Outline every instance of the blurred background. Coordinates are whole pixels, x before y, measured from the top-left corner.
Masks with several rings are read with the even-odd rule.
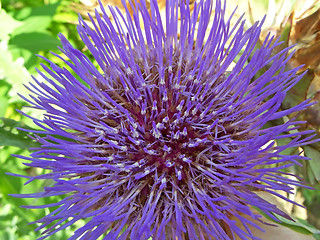
[[[24,186],[25,179],[14,177],[4,173],[8,172],[31,176],[39,175],[43,171],[23,165],[23,161],[13,155],[28,155],[32,152],[27,149],[38,146],[28,136],[27,132],[17,131],[16,126],[28,129],[38,128],[30,119],[18,113],[16,109],[20,109],[27,104],[17,94],[28,95],[28,90],[23,86],[32,79],[31,75],[38,77],[37,68],[41,69],[41,64],[45,62],[35,54],[41,55],[62,66],[63,62],[49,53],[51,51],[59,53],[57,46],[61,46],[57,34],[62,33],[77,48],[87,53],[87,50],[76,32],[78,13],[88,20],[87,12],[93,12],[98,5],[96,0],[1,0],[0,23],[0,240],[33,240],[40,236],[40,232],[33,232],[37,224],[28,224],[49,213],[49,209],[23,209],[20,205],[39,205],[52,203],[58,201],[58,197],[53,197],[41,199],[21,199],[7,196],[11,193],[22,193],[41,192],[45,186],[49,186],[53,183],[49,181],[34,181]],[[234,20],[245,12],[246,26],[250,27],[255,21],[260,20],[267,14],[261,37],[261,43],[269,31],[281,39],[285,43],[276,51],[280,51],[285,47],[294,45],[295,54],[287,67],[291,68],[304,64],[304,70],[308,70],[307,74],[289,93],[282,105],[283,109],[291,107],[308,98],[315,102],[320,101],[320,2],[316,0],[257,0],[253,1],[245,0],[235,1],[227,0],[227,10],[229,16],[239,4]],[[288,197],[306,207],[300,208],[274,199],[270,200],[286,211],[294,218],[296,222],[285,221],[282,226],[303,234],[299,239],[320,238],[317,229],[320,229],[320,144],[315,144],[302,148],[288,149],[282,154],[291,154],[298,151],[312,159],[308,162],[304,162],[302,167],[295,167],[287,170],[301,177],[309,185],[315,190],[294,188],[294,194]],[[299,118],[308,122],[302,128],[307,129],[314,129],[319,137],[320,115],[320,103],[300,114]],[[69,228],[47,239],[67,239],[82,222],[78,222]],[[121,0],[102,0],[103,4],[117,5],[121,9]],[[24,112],[34,117],[41,117],[39,113],[26,108]],[[282,139],[276,144],[283,144],[291,139]],[[160,6],[165,7],[165,2],[161,1]],[[264,239],[275,239],[270,236]],[[270,122],[275,125],[280,122]],[[93,60],[88,52],[87,56]]]

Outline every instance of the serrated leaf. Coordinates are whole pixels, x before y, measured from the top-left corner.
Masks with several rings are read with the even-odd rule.
[[[15,146],[20,148],[25,149],[38,146],[38,144],[28,137],[26,132],[16,130],[16,126],[17,127],[29,128],[22,123],[14,120],[5,118],[0,118],[0,146]]]
[[[6,42],[2,41],[1,43],[0,41],[0,79],[3,79],[12,86],[11,90],[10,90],[9,94],[11,97],[15,97],[14,100],[19,100],[21,99],[17,97],[17,92],[22,93],[26,92],[26,88],[23,85],[23,83],[28,82],[32,79],[31,78],[28,71],[27,70],[23,65],[23,59],[18,59],[14,61],[10,52],[8,49]]]

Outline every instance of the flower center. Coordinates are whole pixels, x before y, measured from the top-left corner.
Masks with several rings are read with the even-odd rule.
[[[106,73],[106,78],[113,79],[114,85],[102,84],[101,80],[96,80],[96,85],[99,91],[111,106],[89,103],[99,112],[98,117],[93,120],[100,124],[96,129],[96,135],[86,139],[101,145],[98,156],[94,156],[93,158],[110,167],[119,174],[130,174],[136,179],[141,179],[150,176],[157,178],[164,186],[169,178],[178,184],[183,183],[191,168],[197,168],[197,162],[201,161],[202,165],[208,165],[203,162],[210,162],[222,152],[228,152],[232,146],[224,140],[218,137],[232,134],[233,129],[228,130],[228,122],[219,123],[219,113],[214,110],[221,108],[228,101],[228,97],[216,97],[217,93],[209,92],[218,84],[222,82],[224,77],[213,82],[207,80],[212,73],[204,71],[200,74],[194,59],[184,60],[179,64],[179,53],[172,57],[172,65],[164,61],[162,68],[155,58],[149,57],[147,63],[142,62],[141,58],[135,57],[136,68],[124,67],[120,69],[110,69]],[[210,160],[203,154],[210,150]]]

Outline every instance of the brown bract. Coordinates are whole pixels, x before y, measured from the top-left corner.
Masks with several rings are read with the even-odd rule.
[[[297,65],[305,64],[305,68],[315,69],[319,67],[320,61],[320,53],[319,55],[320,49],[320,7],[318,10],[311,14],[297,21],[297,22],[293,28],[293,32],[291,40],[293,44],[297,43],[297,51],[294,55],[293,59]]]
[[[294,67],[304,64],[303,70],[308,69],[309,72],[308,75],[313,77],[307,89],[305,94],[306,98],[312,98],[312,102],[313,101],[318,103],[311,108],[306,110],[306,118],[307,122],[317,129],[319,129],[320,121],[320,106],[319,102],[320,98],[320,8],[311,7],[300,17],[296,21],[292,28],[291,34],[290,38],[291,44],[297,44],[295,47],[296,51],[290,63]]]

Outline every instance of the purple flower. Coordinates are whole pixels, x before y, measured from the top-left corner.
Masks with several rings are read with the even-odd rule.
[[[298,69],[287,70],[285,66],[292,54],[287,57],[288,49],[271,55],[280,42],[268,36],[261,47],[256,50],[262,23],[256,23],[245,32],[242,19],[232,27],[220,0],[196,2],[192,12],[188,4],[177,0],[166,0],[166,16],[162,19],[156,0],[151,0],[149,11],[145,2],[131,4],[133,9],[132,19],[126,6],[126,17],[118,9],[110,8],[114,23],[110,21],[104,7],[102,17],[96,12],[96,22],[92,20],[92,29],[81,18],[78,27],[78,32],[94,59],[94,63],[83,53],[72,46],[64,36],[60,35],[66,60],[58,55],[68,68],[60,67],[46,59],[50,66],[42,65],[44,72],[38,71],[44,82],[35,79],[30,85],[31,99],[23,98],[34,108],[44,111],[43,119],[33,119],[43,130],[34,132],[34,139],[42,145],[29,157],[20,157],[31,161],[27,166],[48,169],[50,173],[30,178],[28,182],[38,179],[52,179],[55,185],[45,188],[44,192],[14,196],[35,198],[64,195],[64,199],[54,204],[41,206],[26,206],[32,208],[57,207],[51,213],[36,222],[43,223],[37,229],[45,229],[43,239],[83,219],[87,220],[86,224],[75,231],[69,239],[96,239],[101,236],[108,240],[117,239],[145,240],[151,237],[155,240],[206,239],[259,239],[248,230],[250,225],[259,228],[254,222],[262,216],[252,213],[253,206],[275,220],[273,213],[288,217],[274,205],[259,197],[256,192],[264,191],[280,197],[278,191],[291,192],[290,185],[303,186],[299,181],[289,179],[283,169],[308,158],[298,155],[282,155],[283,150],[312,143],[311,131],[294,132],[303,122],[292,119],[275,126],[265,125],[272,120],[282,119],[311,105],[308,100],[288,110],[280,110],[280,106],[288,90],[300,80],[303,75],[296,75]],[[293,139],[288,145],[277,146],[275,140],[289,137]],[[262,68],[267,69],[258,77],[254,78]],[[213,7],[214,15],[210,22]]]

